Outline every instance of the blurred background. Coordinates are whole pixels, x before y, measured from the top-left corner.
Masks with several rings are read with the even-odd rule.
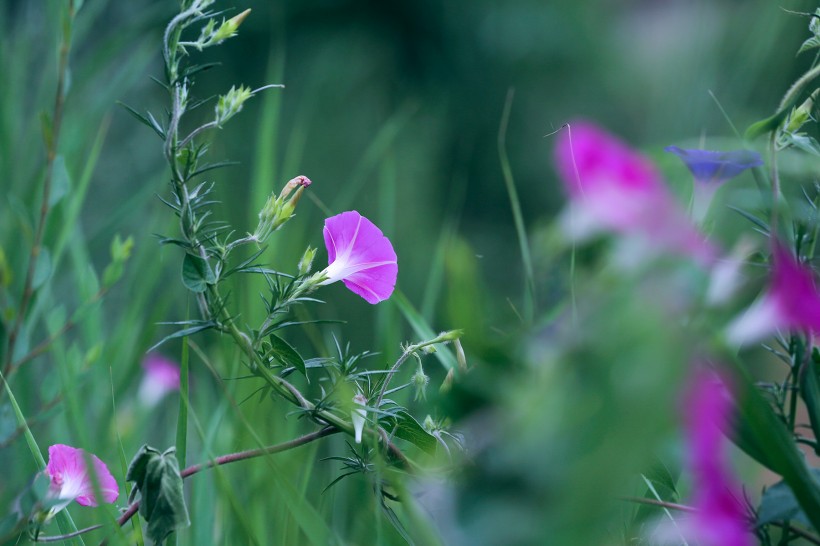
[[[312,178],[308,197],[262,258],[271,267],[290,273],[307,245],[320,246],[317,262],[325,263],[321,232],[324,217],[354,208],[374,221],[393,241],[400,263],[398,287],[433,330],[465,328],[464,344],[473,370],[447,398],[431,392],[429,404],[436,418],[449,418],[461,431],[484,430],[456,487],[426,484],[419,498],[449,542],[493,544],[542,543],[548,535],[578,545],[621,536],[609,526],[578,531],[585,518],[621,517],[611,506],[597,506],[590,490],[573,502],[563,502],[575,479],[608,480],[600,465],[622,463],[624,476],[643,461],[638,454],[673,428],[671,400],[684,362],[673,362],[650,379],[645,399],[636,398],[630,385],[613,384],[606,363],[613,352],[643,347],[639,355],[623,356],[625,378],[657,365],[657,355],[689,342],[642,313],[641,300],[601,294],[596,313],[622,313],[642,324],[630,333],[608,332],[623,345],[572,349],[580,361],[596,361],[580,379],[551,373],[551,344],[574,335],[554,319],[566,292],[568,262],[554,263],[538,243],[565,201],[551,165],[552,132],[576,117],[592,118],[658,159],[672,182],[689,180],[683,168],[660,152],[663,146],[733,136],[730,122],[740,129],[772,113],[787,87],[812,63],[812,54],[794,55],[807,34],[808,19],[788,12],[812,12],[815,2],[754,0],[464,0],[383,2],[375,0],[258,0],[224,5],[228,16],[252,8],[237,37],[193,57],[218,65],[197,76],[195,94],[202,99],[226,92],[231,85],[286,85],[257,95],[224,129],[212,133],[211,159],[231,159],[238,165],[212,173],[221,205],[215,211],[239,232],[252,231],[266,197],[299,173]],[[119,429],[127,459],[144,441],[163,447],[173,443],[176,401],[149,412],[132,408],[145,351],[172,330],[158,322],[182,320],[196,311],[179,282],[179,249],[158,246],[156,234],[172,235],[177,226],[156,195],[168,195],[160,140],[116,102],[163,116],[166,92],[149,78],[163,78],[159,47],[164,26],[176,12],[175,2],[86,0],[77,17],[61,147],[71,199],[56,207],[47,234],[54,266],[47,295],[37,302],[38,326],[26,334],[30,346],[49,330],[49,308],[75,309],[91,291],[89,262],[99,274],[107,262],[114,233],[134,236],[135,248],[123,280],[65,341],[66,354],[76,349],[85,417],[98,428],[88,449],[115,460],[111,431]],[[8,291],[12,302],[22,283],[44,162],[39,113],[51,109],[55,85],[60,2],[0,2],[0,245],[14,275]],[[344,318],[332,331],[355,352],[377,350],[376,368],[396,359],[400,342],[419,337],[393,302],[372,307],[339,285],[322,290],[327,305],[309,311],[322,318]],[[190,459],[241,445],[248,435],[220,400],[218,376],[239,376],[234,354],[214,335],[195,339],[218,373],[192,363],[193,403],[202,413],[202,436],[193,435]],[[48,375],[61,358],[48,354],[29,365],[13,385],[36,420],[42,444],[62,442],[60,401],[45,413],[38,413],[59,391]],[[536,301],[527,303],[524,269],[498,150],[504,105],[510,108],[504,139],[535,261]],[[354,493],[367,499],[367,483],[346,480],[326,495],[311,494],[312,501],[346,540],[364,544],[369,530],[341,500]],[[16,471],[0,480],[0,512],[34,470],[7,411],[0,418],[0,465]],[[255,423],[275,412],[256,432],[269,438],[287,438],[299,425],[278,426],[286,406],[252,402],[236,410]],[[219,518],[221,535],[243,541],[266,527],[265,514],[253,512],[231,523]],[[231,287],[248,323],[258,323],[262,283],[250,282]],[[338,470],[328,462],[303,476],[299,456],[280,463],[321,490]],[[248,472],[261,481],[237,486],[242,499],[262,499],[272,487],[262,465]],[[597,405],[610,410],[575,422],[565,420],[569,407]],[[197,496],[191,517],[212,517],[214,499]],[[580,428],[589,432],[559,449],[551,442]],[[436,392],[445,372],[430,359],[431,390]],[[192,114],[189,129],[211,119],[208,105]],[[254,387],[229,382],[236,401],[252,394]],[[198,544],[212,532],[199,530],[180,539]],[[568,470],[548,462],[588,457]],[[112,418],[111,400],[101,395],[112,391],[122,403]],[[210,477],[203,489],[223,491],[224,483]],[[283,543],[299,543],[297,530],[281,534]],[[161,350],[178,358],[179,344],[169,343]],[[385,529],[380,541],[402,540]],[[599,444],[603,429],[615,435]],[[308,335],[293,342],[309,348]],[[489,422],[507,432],[494,436]]]

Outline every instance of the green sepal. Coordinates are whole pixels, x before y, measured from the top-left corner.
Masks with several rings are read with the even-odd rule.
[[[162,453],[148,445],[143,445],[130,464],[126,476],[127,481],[134,482],[135,486],[131,494],[131,502],[138,492],[141,498],[139,513],[147,521],[147,534],[155,544],[161,544],[170,533],[186,527],[190,525],[183,492],[183,484],[177,460],[174,454],[175,448],[170,448]]]

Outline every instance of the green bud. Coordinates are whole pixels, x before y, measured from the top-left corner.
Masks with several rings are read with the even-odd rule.
[[[795,133],[806,123],[811,119],[811,113],[814,107],[814,100],[817,94],[817,90],[812,95],[807,98],[800,106],[793,109],[788,119],[788,122],[785,130],[789,133]]]
[[[423,427],[427,432],[431,432],[435,430],[437,427],[437,425],[431,416],[428,414],[424,420],[423,423]]]
[[[317,249],[316,248],[308,247],[304,253],[298,264],[298,272],[300,276],[304,276],[310,273],[313,261],[315,257]]]
[[[429,382],[429,378],[424,372],[420,364],[417,372],[413,375],[412,379],[412,383],[414,387],[415,391],[415,400],[425,399],[426,393],[426,388]]]
[[[253,235],[257,242],[263,242],[293,216],[297,204],[305,188],[311,184],[311,180],[304,176],[297,176],[288,182],[278,196],[271,194],[259,214],[259,223]],[[294,188],[298,189],[291,195]]]
[[[433,340],[434,342],[438,343],[458,340],[463,334],[463,330],[458,329],[440,333],[438,337]]]
[[[252,9],[246,9],[246,10],[234,17],[222,23],[218,29],[211,35],[211,41],[214,45],[220,43],[226,39],[235,36],[239,26],[250,13]]]
[[[247,101],[253,94],[250,88],[245,86],[240,86],[238,89],[232,86],[228,93],[219,97],[215,110],[215,122],[217,126],[221,126],[241,110],[245,101]]]

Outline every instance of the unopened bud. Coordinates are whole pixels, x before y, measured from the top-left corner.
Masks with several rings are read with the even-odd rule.
[[[460,371],[465,372],[467,371],[467,365],[466,356],[459,338],[453,341],[456,353],[456,357],[457,361]]]
[[[213,45],[220,43],[226,39],[235,36],[239,26],[250,13],[252,9],[246,9],[245,11],[222,23],[218,29],[212,34],[211,41]]]
[[[454,380],[454,368],[451,368],[446,375],[446,376],[439,389],[440,394],[445,394],[449,392],[452,388]]]
[[[412,378],[412,383],[415,389],[415,400],[425,399],[426,392],[426,388],[429,382],[429,378],[424,372],[420,365],[417,371]]]
[[[241,110],[245,101],[254,95],[250,88],[245,86],[240,86],[238,89],[232,86],[228,93],[219,97],[215,110],[215,122],[217,126],[221,126]]]
[[[354,429],[354,437],[357,444],[361,443],[363,429],[364,427],[366,415],[366,410],[361,408],[354,408],[351,413],[351,418]],[[366,406],[367,400],[362,394],[358,394],[353,397],[354,403],[360,406]]]
[[[298,272],[300,276],[304,276],[310,273],[313,261],[315,257],[317,249],[316,248],[308,247],[304,253],[298,264]]]
[[[457,329],[440,333],[438,337],[433,340],[436,343],[438,343],[450,341],[454,341],[460,338],[463,334],[463,330]]]
[[[427,432],[431,432],[435,430],[437,427],[437,425],[431,416],[428,414],[424,420],[423,423],[423,427]]]
[[[266,240],[272,232],[278,229],[293,216],[297,204],[305,188],[309,186],[312,182],[306,177],[302,176],[298,176],[287,183],[279,195],[271,194],[266,203],[259,214],[259,223],[253,237],[260,243]],[[290,195],[294,188],[297,188],[295,193]]]

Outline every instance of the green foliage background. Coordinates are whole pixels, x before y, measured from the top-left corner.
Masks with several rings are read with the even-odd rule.
[[[675,394],[685,362],[658,361],[686,340],[623,293],[599,297],[600,310],[632,318],[628,332],[592,321],[584,327],[601,329],[601,347],[583,348],[577,362],[594,362],[582,371],[554,372],[547,343],[565,295],[569,264],[550,262],[539,237],[564,201],[550,164],[551,132],[577,116],[592,118],[656,155],[663,145],[732,134],[710,91],[739,128],[772,112],[783,91],[812,61],[808,56],[793,58],[808,21],[783,10],[812,11],[813,2],[774,3],[767,0],[685,2],[488,0],[388,2],[361,0],[257,1],[235,6],[254,9],[236,37],[201,56],[220,65],[197,78],[199,97],[222,94],[233,84],[286,84],[250,101],[239,116],[213,137],[212,156],[240,162],[214,174],[223,217],[239,231],[251,231],[267,196],[299,173],[315,182],[292,220],[264,256],[275,269],[292,270],[306,245],[320,246],[323,217],[353,208],[374,220],[393,241],[400,261],[399,287],[434,331],[461,327],[472,371],[447,398],[435,393],[445,373],[428,363],[435,418],[451,417],[472,438],[467,470],[457,475],[454,489],[431,479],[407,484],[420,492],[418,506],[396,509],[418,544],[429,544],[432,528],[453,543],[617,543],[626,508],[600,499],[618,491],[650,450],[671,442]],[[170,330],[156,323],[184,319],[197,311],[179,282],[180,256],[174,248],[160,248],[153,234],[171,232],[175,225],[155,195],[167,191],[159,140],[115,102],[160,112],[166,97],[148,76],[160,76],[160,33],[176,7],[174,2],[87,0],[77,18],[61,153],[65,159],[66,192],[50,220],[46,238],[52,268],[26,338],[29,349],[95,292],[114,234],[133,235],[136,245],[123,279],[54,350],[27,365],[12,383],[42,448],[53,443],[80,445],[107,461],[121,484],[126,462],[144,442],[164,448],[175,443],[176,399],[147,412],[134,401],[144,352]],[[193,527],[179,535],[179,544],[403,543],[379,510],[366,480],[357,475],[320,494],[340,470],[319,458],[345,450],[341,438],[298,451],[213,471],[186,482]],[[7,298],[20,293],[45,160],[38,114],[52,108],[60,2],[5,1],[0,8],[0,245],[14,274]],[[250,398],[255,386],[229,379],[242,375],[235,353],[214,335],[193,339],[189,463],[234,450],[289,439],[303,431],[296,419],[282,420],[286,405]],[[347,321],[331,330],[354,351],[378,350],[373,366],[385,366],[399,355],[399,342],[418,337],[392,301],[372,308],[338,285],[323,290],[320,316]],[[509,88],[514,88],[506,146],[536,260],[536,315],[526,320],[525,277],[497,149],[499,124]],[[6,408],[0,407],[0,469],[0,513],[37,470]],[[235,286],[232,294],[248,323],[258,322],[260,283]],[[332,341],[316,330],[296,341],[302,347],[324,352]],[[96,510],[71,510],[81,526],[102,520]],[[162,350],[179,359],[181,344],[169,344]]]

